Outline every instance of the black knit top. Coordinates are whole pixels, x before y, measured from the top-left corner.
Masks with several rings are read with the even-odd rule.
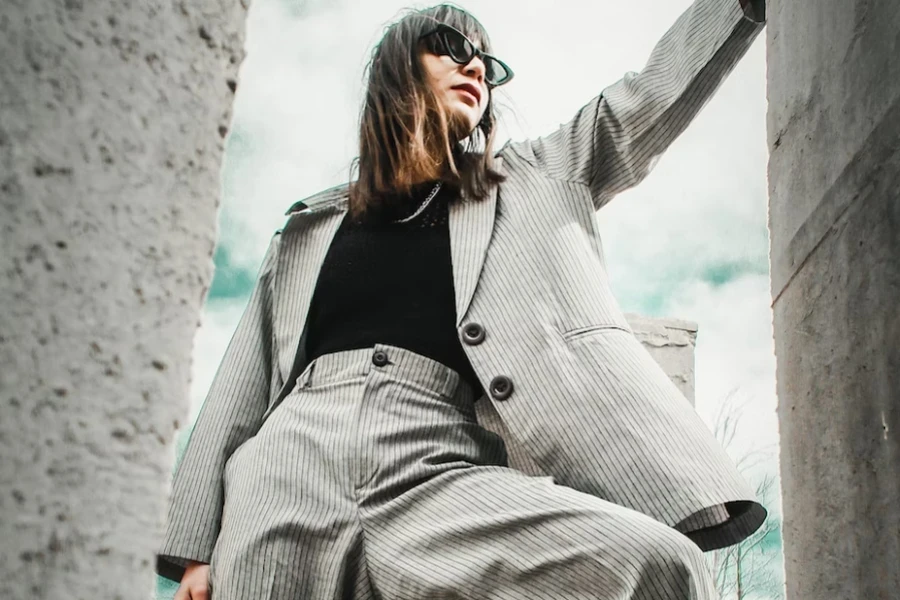
[[[433,188],[433,184],[417,188],[413,197],[403,201],[402,208],[382,210],[356,222],[347,214],[336,233],[319,274],[309,313],[306,351],[310,361],[322,355],[339,351],[371,347],[378,343],[402,347],[437,361],[453,369],[478,392],[482,389],[462,347],[456,327],[455,297],[449,235],[448,204],[456,192],[443,188],[421,214],[404,224],[390,222],[412,214]]]

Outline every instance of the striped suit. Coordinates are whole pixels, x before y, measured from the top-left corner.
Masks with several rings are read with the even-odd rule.
[[[599,516],[623,510],[633,528],[595,531],[626,546],[647,529],[660,541],[669,537],[652,526],[656,521],[685,534],[703,550],[735,544],[760,527],[766,513],[704,423],[634,337],[611,292],[594,214],[618,193],[646,178],[657,158],[688,125],[761,31],[762,1],[752,5],[744,0],[696,0],[656,46],[645,69],[607,88],[554,133],[538,139],[507,144],[497,153],[499,167],[508,178],[485,200],[452,203],[449,221],[458,331],[467,355],[487,394],[477,405],[479,424],[497,432],[558,485],[537,495],[561,493],[573,505],[595,502],[595,521],[577,521],[578,529],[603,520]],[[266,253],[255,290],[215,378],[175,480],[167,534],[160,556],[160,574],[178,578],[185,558],[209,563],[222,528],[226,499],[223,477],[234,453],[289,407],[314,410],[315,402],[296,404],[305,379],[315,375],[304,354],[305,324],[320,265],[347,208],[347,189],[344,185],[297,203]],[[710,597],[703,584],[675,586],[666,578],[657,586],[611,585],[608,595],[577,595],[600,583],[585,581],[567,597],[638,598]],[[548,479],[503,474],[472,487],[475,503],[503,503]],[[370,357],[353,352],[322,372],[357,373],[356,383]],[[401,349],[387,348],[409,363],[384,367],[413,372],[441,369]],[[458,597],[539,597],[507,586],[505,595],[478,586]],[[404,587],[408,582],[382,585],[384,597],[425,597]],[[492,481],[507,477],[529,481],[505,495]],[[347,597],[366,597],[355,575],[342,574],[356,582],[339,589]],[[645,564],[620,563],[621,572],[654,570]],[[457,399],[466,395],[462,385],[443,393]],[[499,450],[478,459],[501,464]],[[486,448],[497,436],[483,429]],[[456,597],[428,588],[429,597]]]

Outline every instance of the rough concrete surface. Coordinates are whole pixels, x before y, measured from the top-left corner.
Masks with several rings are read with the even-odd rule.
[[[900,597],[900,345],[900,60],[900,4],[893,0],[822,0],[814,3],[773,1],[768,24],[771,267],[779,407],[787,600],[886,600]]]
[[[211,277],[220,162],[243,41],[244,6],[239,2],[135,0],[3,0],[0,10],[0,328],[0,599],[149,598],[154,582],[152,559],[161,534],[173,456],[173,435],[178,421],[187,417],[191,351],[201,309]]]
[[[695,395],[695,351],[698,327],[696,323],[672,318],[654,318],[633,314],[627,314],[626,318],[636,337],[690,402],[694,405]]]

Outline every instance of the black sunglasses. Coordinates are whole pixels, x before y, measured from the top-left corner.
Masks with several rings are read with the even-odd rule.
[[[457,64],[466,65],[476,57],[480,58],[485,66],[485,82],[493,88],[509,82],[514,76],[513,71],[504,63],[495,57],[480,50],[461,32],[447,24],[439,24],[433,29],[422,35],[420,39],[425,40],[429,51],[435,54],[448,56]]]

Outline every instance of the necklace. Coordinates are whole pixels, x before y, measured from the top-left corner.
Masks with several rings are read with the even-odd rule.
[[[441,189],[442,183],[438,182],[417,210],[411,215],[402,219],[394,220],[393,223],[404,223],[413,219],[423,212]]]

